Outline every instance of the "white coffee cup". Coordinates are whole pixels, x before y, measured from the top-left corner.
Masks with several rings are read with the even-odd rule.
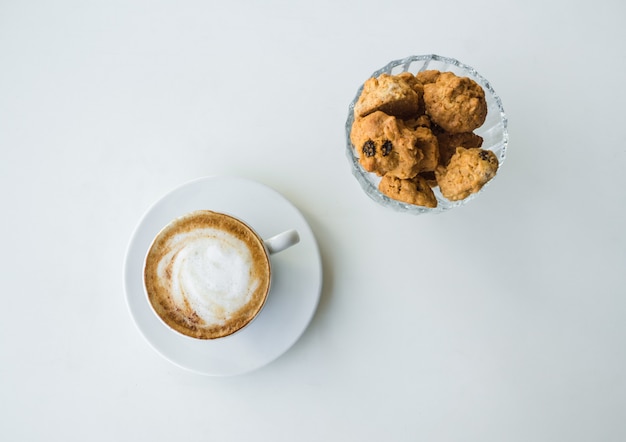
[[[216,339],[231,335],[242,329],[256,318],[264,306],[270,291],[272,272],[270,255],[284,250],[298,243],[299,236],[296,230],[289,230],[264,240],[252,227],[232,215],[208,210],[198,210],[174,219],[157,234],[149,249],[144,262],[144,288],[150,304],[157,317],[171,329],[188,337],[199,339]]]

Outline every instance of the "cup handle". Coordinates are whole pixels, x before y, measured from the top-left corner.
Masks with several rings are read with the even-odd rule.
[[[282,251],[296,244],[301,240],[297,231],[292,229],[281,233],[264,240],[264,243],[269,253],[270,254],[274,254]]]

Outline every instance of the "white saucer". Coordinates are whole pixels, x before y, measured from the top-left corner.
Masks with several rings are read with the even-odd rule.
[[[207,177],[192,181],[174,190],[155,203],[143,217],[130,240],[125,261],[124,278],[127,303],[131,314],[140,331],[155,350],[177,366],[201,374],[219,376],[242,374],[259,368],[273,361],[289,349],[300,337],[308,325],[317,307],[321,291],[322,279],[321,259],[314,235],[302,214],[278,192],[254,181],[233,177]],[[232,214],[250,225],[264,238],[293,228],[299,232],[300,242],[293,247],[272,256],[273,276],[271,293],[260,315],[245,328],[232,336],[212,341],[189,339],[168,329],[151,309],[144,291],[142,274],[144,259],[152,240],[162,227],[174,218],[197,209],[208,209]]]

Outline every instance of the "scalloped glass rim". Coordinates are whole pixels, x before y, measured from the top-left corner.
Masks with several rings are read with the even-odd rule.
[[[348,116],[345,127],[346,133],[346,154],[351,164],[353,174],[365,192],[371,199],[385,207],[398,211],[414,214],[439,213],[464,205],[478,196],[496,180],[500,172],[505,159],[508,142],[507,119],[500,99],[491,86],[489,82],[474,69],[452,58],[432,54],[412,56],[392,61],[382,68],[372,73],[371,77],[376,77],[383,73],[396,74],[407,71],[414,73],[425,70],[435,69],[442,71],[451,71],[458,75],[470,77],[484,88],[488,107],[488,113],[485,123],[474,132],[484,138],[482,149],[492,150],[497,155],[500,164],[498,174],[479,191],[460,201],[452,202],[443,197],[438,188],[433,189],[439,205],[435,208],[430,208],[409,204],[394,200],[379,192],[378,185],[381,178],[364,170],[359,163],[355,150],[350,140],[350,133],[354,118],[354,106],[362,91],[364,85],[361,85],[349,106]]]

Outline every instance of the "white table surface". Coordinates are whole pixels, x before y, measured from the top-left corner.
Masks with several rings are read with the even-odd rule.
[[[1,215],[0,432],[1,441],[242,440],[277,441],[626,441],[626,159],[625,126],[626,6],[622,1],[368,1],[254,2],[164,1],[54,2],[0,1],[0,187]],[[236,377],[206,377],[179,369],[155,352],[138,331],[126,307],[122,277],[123,259],[134,227],[151,204],[168,191],[192,179],[212,175],[242,176],[275,188],[301,210],[317,237],[323,262],[324,280],[318,310],[300,340],[279,359],[256,371]],[[367,198],[351,174],[344,152],[344,125],[348,105],[363,79],[390,60],[427,52],[454,57],[478,69],[500,95],[509,119],[510,142],[507,160],[490,189],[463,209],[434,216],[414,216],[386,211]]]

